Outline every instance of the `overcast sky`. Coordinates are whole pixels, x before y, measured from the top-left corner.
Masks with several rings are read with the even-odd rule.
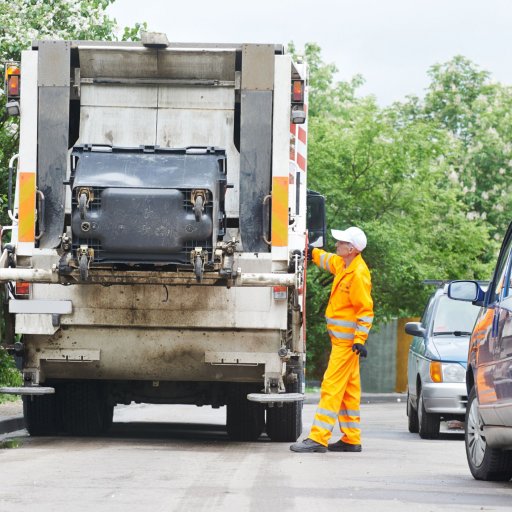
[[[446,61],[458,54],[464,55],[492,74],[494,80],[512,85],[512,0],[240,0],[116,0],[107,12],[116,18],[120,27],[146,21],[150,30],[166,33],[170,41],[179,42],[287,43],[293,40],[299,50],[308,42],[318,43],[321,48],[324,61],[335,64],[339,70],[338,79],[348,79],[359,72],[367,82],[360,92],[375,95],[382,106],[411,94],[422,95],[428,83],[427,70],[433,64]]]

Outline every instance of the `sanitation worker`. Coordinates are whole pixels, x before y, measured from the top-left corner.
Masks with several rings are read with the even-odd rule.
[[[371,278],[369,270],[361,255],[367,244],[366,234],[358,227],[350,227],[345,230],[331,230],[333,236],[336,240],[336,255],[313,247],[307,254],[317,266],[335,275],[325,316],[328,331],[331,341],[331,352],[327,368],[321,386],[321,397],[309,436],[303,441],[291,445],[290,449],[295,452],[361,452],[360,427],[360,400],[361,394],[359,364],[359,357],[367,357],[367,350],[365,344],[374,317],[371,293]],[[327,444],[337,421],[342,434],[340,439],[333,443]]]

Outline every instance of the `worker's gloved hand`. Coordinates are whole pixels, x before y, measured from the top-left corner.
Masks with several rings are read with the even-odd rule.
[[[314,248],[312,245],[308,245],[307,254],[307,261],[310,262],[312,261],[312,252]]]
[[[367,350],[363,344],[358,343],[354,343],[352,347],[352,351],[356,353],[358,355],[363,358],[366,358],[367,356]]]

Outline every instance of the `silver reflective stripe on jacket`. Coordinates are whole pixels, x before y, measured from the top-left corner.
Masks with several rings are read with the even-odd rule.
[[[331,318],[326,316],[325,319],[327,324],[350,328],[355,328],[357,327],[357,323],[355,322],[338,319]]]
[[[332,270],[330,266],[329,260],[331,259],[331,255],[327,254],[324,254],[320,256],[320,265],[323,269],[327,270],[332,273]]]
[[[328,329],[328,333],[334,337],[338,339],[354,340],[354,333],[346,333],[334,331],[330,329]]]

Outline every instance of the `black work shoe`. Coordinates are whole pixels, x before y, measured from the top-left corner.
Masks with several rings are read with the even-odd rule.
[[[346,443],[340,440],[335,443],[331,444],[328,445],[328,449],[329,451],[340,452],[361,452],[363,447],[359,444],[352,444]]]
[[[318,452],[323,453],[327,451],[327,447],[309,438],[307,438],[301,442],[298,442],[290,446],[290,450],[295,452],[306,453]]]

